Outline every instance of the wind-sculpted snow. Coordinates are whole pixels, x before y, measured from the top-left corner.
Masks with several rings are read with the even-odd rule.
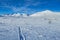
[[[52,16],[47,16],[33,17],[21,17],[23,18],[19,17],[0,17],[0,40],[18,40],[22,37],[23,39],[24,40],[60,40],[60,20],[59,15],[57,16],[58,15],[54,15]],[[19,26],[21,30],[20,31],[22,31],[20,35],[19,36]],[[21,34],[21,37],[20,36]]]

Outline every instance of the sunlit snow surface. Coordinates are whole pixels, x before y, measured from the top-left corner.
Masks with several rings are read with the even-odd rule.
[[[50,16],[52,15],[48,16],[50,15],[46,16],[34,17],[8,17],[10,16],[6,17],[0,17],[0,40],[19,40],[19,32],[18,27],[20,27],[23,35],[24,35],[25,40],[60,40],[60,15],[58,15]]]

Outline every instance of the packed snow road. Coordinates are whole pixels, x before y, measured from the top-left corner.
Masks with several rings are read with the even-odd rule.
[[[54,17],[48,17],[44,16],[46,17],[21,17],[23,18],[17,17],[0,17],[0,40],[20,40],[21,37],[20,36],[21,34],[22,36],[23,40],[60,40],[60,18],[56,16],[57,17],[52,16]],[[19,33],[19,26],[21,30],[20,29],[21,33],[22,34]],[[20,34],[20,35],[19,35],[19,34]]]

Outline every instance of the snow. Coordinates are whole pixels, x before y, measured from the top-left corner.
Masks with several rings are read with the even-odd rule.
[[[37,17],[38,16],[44,16],[47,15],[45,16],[50,15],[54,15],[58,13],[60,16],[60,12],[55,12],[48,10],[44,10],[46,11],[38,12],[37,12],[29,16]]]
[[[11,16],[17,16],[15,17],[20,16],[20,13],[15,14],[15,13]]]
[[[35,16],[34,18],[33,16],[29,16],[29,17],[10,17],[9,15],[8,17],[0,17],[0,40],[18,40],[21,39],[22,40],[23,39],[23,40],[60,40],[60,15],[57,13],[57,14],[52,14],[51,16],[50,14],[46,16],[46,15],[43,15],[43,16],[38,16],[39,17]],[[20,31],[22,32],[19,34],[19,26],[21,30]],[[21,38],[23,38],[21,39]],[[21,37],[20,37],[21,36]]]

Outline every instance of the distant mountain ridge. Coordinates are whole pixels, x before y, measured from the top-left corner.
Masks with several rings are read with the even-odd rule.
[[[29,16],[29,14],[25,14],[15,13],[13,14],[6,14],[0,15],[0,17],[5,17],[9,16],[14,17],[25,17]]]
[[[9,14],[0,15],[0,17],[6,17],[4,16],[8,17],[6,16],[18,17],[28,17],[29,16],[34,17],[47,15],[56,15],[54,14],[59,15],[60,15],[60,12],[55,12],[48,10],[44,10],[46,11],[37,12],[33,14],[26,14],[22,13],[24,14],[19,13]]]

